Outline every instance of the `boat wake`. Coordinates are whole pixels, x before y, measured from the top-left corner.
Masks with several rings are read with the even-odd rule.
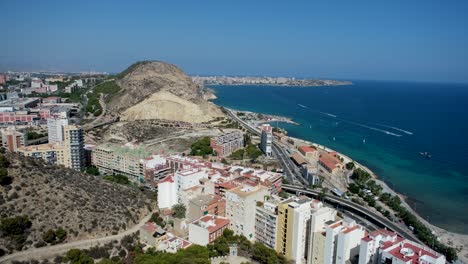
[[[296,104],[299,106],[303,108],[309,108],[307,106],[300,104]]]
[[[377,128],[368,126],[367,125],[359,124],[358,124],[359,126],[367,128],[371,130],[379,131],[380,132],[384,133],[388,135],[399,137],[403,136],[402,135],[390,132],[389,131]]]
[[[321,114],[336,118],[338,116],[328,113],[324,112],[320,112]]]
[[[403,135],[398,134],[385,130],[378,128],[373,127],[363,124],[350,121],[348,121],[349,123],[362,127],[372,130],[381,132],[386,134],[389,135],[397,137],[401,137]]]
[[[391,126],[389,126],[381,124],[377,124],[377,125],[388,128],[393,129],[397,131],[399,131],[409,135],[413,135],[413,133],[409,131],[399,128]]]

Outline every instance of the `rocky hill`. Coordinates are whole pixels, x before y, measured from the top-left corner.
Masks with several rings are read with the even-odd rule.
[[[98,176],[92,176],[58,166],[48,165],[40,160],[13,155],[5,156],[10,163],[7,167],[9,182],[3,181],[0,187],[0,252],[6,254],[19,250],[44,246],[48,243],[58,243],[116,234],[133,226],[147,215],[155,204],[155,199],[133,187],[116,184],[104,180]],[[19,220],[23,221],[23,226],[19,226]]]
[[[134,64],[124,71],[116,76],[116,82],[120,89],[118,93],[114,95],[108,100],[107,109],[111,115],[118,115],[121,120],[131,121],[134,120],[157,119],[180,121],[195,123],[207,122],[223,115],[222,111],[214,104],[205,100],[212,97],[211,93],[200,86],[195,84],[181,69],[174,65],[158,61],[145,61]]]

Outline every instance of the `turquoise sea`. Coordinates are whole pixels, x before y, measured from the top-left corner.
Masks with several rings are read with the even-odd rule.
[[[353,85],[329,87],[290,87],[268,86],[211,86],[215,91],[218,98],[214,102],[219,105],[235,109],[289,116],[302,125],[299,126],[283,124],[278,125],[288,130],[290,135],[319,143],[344,153],[373,170],[377,175],[398,192],[408,197],[409,204],[422,216],[434,224],[451,231],[468,234],[468,84],[453,84],[377,81],[354,81]],[[429,159],[422,156],[419,152],[428,152],[433,156]]]

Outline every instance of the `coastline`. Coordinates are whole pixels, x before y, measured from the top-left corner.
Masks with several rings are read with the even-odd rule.
[[[437,236],[440,242],[442,242],[457,249],[457,253],[458,259],[456,263],[468,263],[468,234],[464,234],[452,232],[439,227],[429,222],[416,212],[407,202],[408,198],[402,194],[397,192],[388,186],[388,184],[375,173],[364,165],[354,160],[348,156],[342,153],[338,152],[337,153],[346,160],[344,162],[350,161],[354,162],[356,167],[360,168],[368,172],[371,176],[376,182],[378,184],[382,186],[384,191],[390,193],[391,195],[395,195],[399,196],[401,200],[401,204],[406,208],[413,214]],[[336,151],[323,145],[318,144],[313,142],[298,138],[287,136],[296,141],[302,142],[302,143],[315,146],[329,152]]]

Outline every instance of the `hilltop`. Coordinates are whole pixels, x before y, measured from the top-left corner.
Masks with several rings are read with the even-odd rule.
[[[118,233],[131,227],[148,215],[154,205],[154,199],[134,187],[121,185],[106,181],[99,177],[86,174],[58,166],[47,164],[40,160],[9,154],[5,154],[9,164],[7,171],[12,183],[0,185],[0,216],[1,220],[0,252],[8,254],[15,251],[47,245],[46,241],[50,239],[49,243],[58,243],[105,236]],[[12,222],[17,222],[21,218],[27,228],[22,227],[16,229],[10,228],[10,235],[4,229],[7,218]]]
[[[212,97],[212,94],[201,86],[192,82],[191,78],[175,65],[159,61],[142,61],[132,65],[116,76],[115,82],[120,88],[117,93],[113,94],[106,99],[107,114],[125,121],[156,119],[188,122],[193,123],[198,123],[207,122],[224,115],[216,105],[206,100]]]

